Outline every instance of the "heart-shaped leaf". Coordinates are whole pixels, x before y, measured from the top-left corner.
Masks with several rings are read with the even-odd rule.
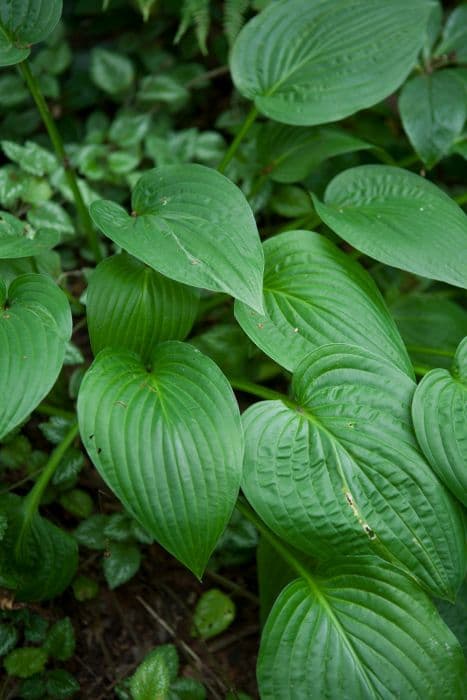
[[[30,45],[44,40],[53,30],[61,17],[62,9],[62,0],[0,0],[0,66],[13,65],[26,59],[30,53]]]
[[[428,461],[443,483],[467,506],[467,338],[463,339],[457,350],[452,373],[444,369],[434,369],[425,376],[419,384],[415,393],[412,408],[413,421],[417,438]]]
[[[78,400],[78,412],[82,439],[94,465],[131,514],[165,547],[197,575],[201,575],[220,535],[228,522],[237,498],[242,471],[243,441],[238,406],[228,382],[214,363],[190,345],[177,342],[165,342],[154,349],[149,370],[136,355],[129,352],[101,351],[83,379]]]
[[[321,235],[308,231],[291,231],[268,239],[263,245],[265,254],[264,299],[266,315],[260,315],[237,301],[235,307],[236,317],[243,329],[256,345],[286,369],[293,371],[304,357],[317,347],[329,343],[346,342],[364,347],[384,357],[409,374],[414,374],[402,341],[383,299],[369,274],[357,263]]]
[[[0,279],[0,439],[25,419],[51,389],[57,378],[64,360],[66,344],[71,335],[72,323],[70,308],[65,295],[50,278],[37,274],[27,274],[16,278],[11,284],[7,292],[6,286]]]
[[[240,93],[253,101],[260,112],[279,122],[304,126],[335,121],[376,103],[392,93],[404,80],[414,65],[417,54],[424,42],[426,26],[432,6],[424,0],[377,2],[370,0],[355,0],[350,3],[346,0],[282,0],[273,3],[245,26],[235,42],[230,59],[230,64],[233,80]]]
[[[376,558],[354,557],[320,569],[315,574],[293,581],[279,596],[268,619],[263,633],[258,663],[258,680],[262,700],[321,700],[325,698],[344,700],[407,698],[422,698],[458,700],[464,696],[463,678],[465,667],[462,651],[457,640],[441,619],[429,598],[400,571]]]
[[[166,340],[183,340],[191,329],[197,313],[199,295],[196,289],[170,280],[126,253],[108,258],[100,263],[90,279],[87,296],[87,319],[92,348],[95,355],[106,346],[122,350],[126,349],[138,353],[146,362],[152,355],[155,345]]]
[[[0,259],[10,259],[27,257],[37,255],[54,246],[60,241],[60,232],[49,229],[36,231],[27,223],[18,219],[12,215],[6,212],[0,211]]]
[[[90,209],[94,222],[107,236],[130,253],[167,277],[186,284],[228,293],[262,312],[262,280],[264,263],[262,250],[253,214],[242,192],[229,179],[212,169],[194,164],[178,166],[166,166],[149,171],[140,178],[133,193],[131,217],[121,206],[109,201],[94,202]]]
[[[287,542],[308,554],[324,559],[340,554],[373,551],[388,560],[402,564],[431,591],[441,597],[453,598],[464,575],[464,533],[460,507],[439,482],[420,453],[412,430],[410,410],[415,384],[408,376],[394,366],[361,348],[337,344],[322,347],[309,355],[297,368],[293,382],[294,401],[260,401],[243,414],[246,444],[243,488],[248,499],[269,527]]]
[[[408,171],[394,167],[367,165],[346,170],[334,178],[325,191],[325,205],[314,199],[315,206],[321,219],[343,239],[362,252],[383,263],[433,279],[440,280],[459,287],[467,287],[467,217],[459,206],[445,193],[426,179]]]

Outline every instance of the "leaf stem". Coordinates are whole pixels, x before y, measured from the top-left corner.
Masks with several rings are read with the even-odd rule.
[[[46,416],[56,416],[64,418],[70,420],[74,420],[76,416],[74,412],[59,408],[45,402],[36,407],[35,412],[39,413]]]
[[[74,172],[67,157],[61,137],[49,108],[43,96],[38,83],[31,70],[26,60],[18,64],[19,71],[27,85],[35,102],[41,117],[45,126],[58,159],[64,169],[65,176],[73,196],[76,208],[82,229],[86,236],[90,247],[96,262],[99,262],[102,258],[98,243],[97,235],[93,225],[86,205],[84,201]]]
[[[248,132],[258,116],[258,112],[255,106],[253,106],[244,121],[239,131],[227,151],[218,167],[219,173],[224,173],[224,171],[235,155],[241,142]]]
[[[413,365],[414,370],[416,375],[419,376],[423,376],[430,372],[432,368],[427,366],[419,365]]]
[[[407,345],[408,352],[429,354],[444,357],[454,358],[456,352],[447,350],[422,346],[414,345]]]
[[[232,388],[267,400],[280,400],[284,402],[288,401],[287,397],[281,393],[263,386],[245,380],[234,378],[228,378]]]

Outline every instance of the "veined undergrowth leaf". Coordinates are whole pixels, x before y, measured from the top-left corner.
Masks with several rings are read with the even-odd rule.
[[[109,258],[100,263],[90,279],[87,296],[87,319],[92,348],[95,355],[104,347],[129,350],[138,353],[146,362],[151,357],[156,344],[168,340],[183,340],[191,329],[197,312],[199,295],[196,289],[173,281],[164,276],[127,254],[123,253]]]
[[[442,486],[420,453],[412,429],[410,410],[415,384],[407,375],[386,361],[359,347],[336,344],[321,347],[304,359],[296,370],[293,381],[294,401],[266,401],[255,404],[243,414],[246,444],[243,486],[247,498],[268,526],[284,540],[304,552],[324,560],[338,555],[372,551],[404,567],[435,595],[452,599],[463,578],[465,562],[463,520],[459,505]]]
[[[16,278],[8,288],[0,279],[0,439],[22,422],[47,394],[55,382],[62,366],[67,342],[71,335],[71,314],[68,302],[64,294],[48,277],[37,274],[27,274]]]
[[[331,697],[341,700],[407,698],[458,700],[464,696],[464,659],[459,643],[439,616],[433,604],[414,582],[392,566],[373,557],[351,557],[323,567],[312,575],[294,581],[282,592],[275,604],[263,632],[258,664],[258,679],[262,700],[320,700]]]
[[[399,168],[375,165],[366,165],[347,170],[336,176],[326,188],[324,205],[314,198],[315,207],[323,221],[343,239],[364,253],[383,263],[433,279],[443,281],[456,286],[467,287],[467,217],[459,206],[446,194],[432,183],[417,175]]]
[[[241,477],[243,450],[243,439],[238,407],[228,382],[214,363],[191,346],[177,342],[166,342],[154,348],[149,369],[133,352],[106,349],[101,351],[83,379],[78,399],[78,414],[83,442],[95,466],[126,508],[148,532],[198,576],[202,573],[220,535],[228,522],[236,501]]]
[[[399,87],[415,64],[416,57],[425,40],[425,29],[432,6],[425,0],[378,2],[374,0],[284,0],[273,3],[245,26],[235,42],[230,60],[233,81],[241,94],[254,101],[256,108],[263,114],[279,122],[305,126],[335,121],[379,102]]]
[[[59,21],[62,11],[62,0],[0,0],[0,66],[6,66],[18,63],[26,59],[31,51],[30,45],[37,43],[47,38]]]
[[[58,231],[47,229],[35,231],[33,227],[26,222],[20,220],[7,212],[0,211],[0,259],[11,259],[27,257],[38,255],[47,250],[55,246],[60,240],[60,235]]]
[[[262,316],[238,301],[235,306],[236,317],[242,328],[258,347],[287,369],[293,371],[304,357],[320,345],[337,342],[346,342],[364,347],[382,356],[410,375],[413,371],[404,345],[382,297],[369,274],[356,262],[352,260],[323,236],[309,231],[291,231],[268,239],[263,245],[265,254],[264,303],[266,314]]]
[[[451,373],[444,369],[435,369],[424,376],[415,393],[412,408],[412,413],[416,436],[425,455],[433,469],[446,486],[467,506],[467,336],[458,347]]]
[[[166,276],[182,283],[228,293],[262,312],[262,295],[263,255],[253,214],[242,192],[228,179],[213,169],[194,164],[178,166],[165,166],[148,171],[139,180],[133,193],[131,217],[121,206],[109,201],[99,201],[92,204],[90,211],[96,225],[112,240],[130,253]]]

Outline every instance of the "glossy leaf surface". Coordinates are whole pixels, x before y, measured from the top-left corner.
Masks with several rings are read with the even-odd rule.
[[[191,164],[180,166],[166,166],[148,171],[138,182],[132,196],[132,217],[121,206],[109,201],[94,202],[90,210],[95,223],[109,238],[133,255],[164,275],[179,282],[216,291],[223,291],[262,311],[262,295],[263,255],[253,214],[242,192],[228,179],[214,170],[200,165]]]
[[[328,226],[347,242],[362,252],[385,264],[460,287],[467,287],[467,217],[460,207],[446,194],[432,183],[413,173],[394,167],[368,165],[350,169],[341,173],[333,179],[326,189],[324,205],[315,199],[315,205],[319,215]]]
[[[409,374],[412,370],[404,345],[382,297],[372,279],[364,269],[321,235],[308,231],[291,231],[268,239],[263,245],[265,254],[264,299],[266,315],[258,314],[243,304],[237,302],[235,309],[236,317],[243,329],[258,347],[287,369],[293,371],[304,357],[322,344],[344,342],[362,346],[381,355]]]
[[[30,52],[30,45],[43,40],[51,33],[59,21],[62,11],[62,0],[0,0],[0,66],[6,66],[18,63],[26,59]]]
[[[191,346],[176,342],[166,342],[154,349],[150,369],[135,355],[127,351],[115,351],[108,349],[101,351],[83,380],[78,400],[78,414],[83,442],[96,468],[127,509],[149,533],[196,574],[200,576],[234,508],[241,478],[243,442],[238,406],[228,382],[214,363]]]
[[[338,555],[373,551],[386,559],[403,565],[434,594],[452,599],[464,575],[464,532],[460,507],[442,486],[420,453],[412,430],[410,410],[415,384],[403,372],[362,348],[338,344],[321,347],[306,358],[296,370],[292,387],[295,401],[262,401],[249,408],[243,416],[246,442],[243,489],[250,503],[269,527],[286,542],[306,553],[324,560]]]

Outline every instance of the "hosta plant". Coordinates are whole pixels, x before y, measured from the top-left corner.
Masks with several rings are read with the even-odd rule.
[[[262,632],[256,672],[262,700],[465,698],[465,663],[460,642],[446,623],[466,572],[467,436],[467,220],[459,177],[466,152],[464,130],[467,113],[465,4],[447,14],[432,0],[280,0],[256,3],[225,2],[218,14],[210,2],[134,3],[146,20],[142,41],[166,34],[185,48],[176,58],[127,36],[120,43],[89,47],[87,80],[56,25],[74,12],[59,0],[0,0],[0,62],[20,104],[32,97],[47,132],[23,138],[9,119],[1,145],[7,161],[0,170],[0,434],[6,451],[43,412],[65,421],[29,492],[8,490],[0,495],[0,585],[24,603],[50,600],[77,583],[78,544],[115,554],[103,567],[111,589],[135,576],[141,562],[140,545],[156,541],[201,580],[233,517],[249,521],[259,533],[258,570]],[[205,697],[203,687],[180,683],[176,650],[168,645],[153,652],[117,692],[135,698]],[[78,440],[98,473],[127,511],[111,519],[92,513],[93,499],[79,487]],[[235,90],[229,111],[213,105],[210,128],[179,128],[203,108],[196,91],[208,89],[210,79],[229,71]],[[85,111],[86,123],[56,123],[45,96],[60,101],[60,80],[47,72],[48,59],[83,85],[71,98],[72,109]],[[235,616],[235,604],[215,590],[217,616],[202,637],[224,630]],[[72,535],[40,511],[54,499],[81,522]],[[203,54],[228,56],[228,69],[182,61],[181,55],[197,55],[197,41]],[[88,334],[83,355],[70,341],[73,325],[86,319]],[[106,2],[98,23],[132,10]],[[86,279],[78,299],[66,285],[68,274]],[[207,27],[216,20],[225,28],[217,45]],[[92,95],[104,95],[111,107],[94,111]]]

